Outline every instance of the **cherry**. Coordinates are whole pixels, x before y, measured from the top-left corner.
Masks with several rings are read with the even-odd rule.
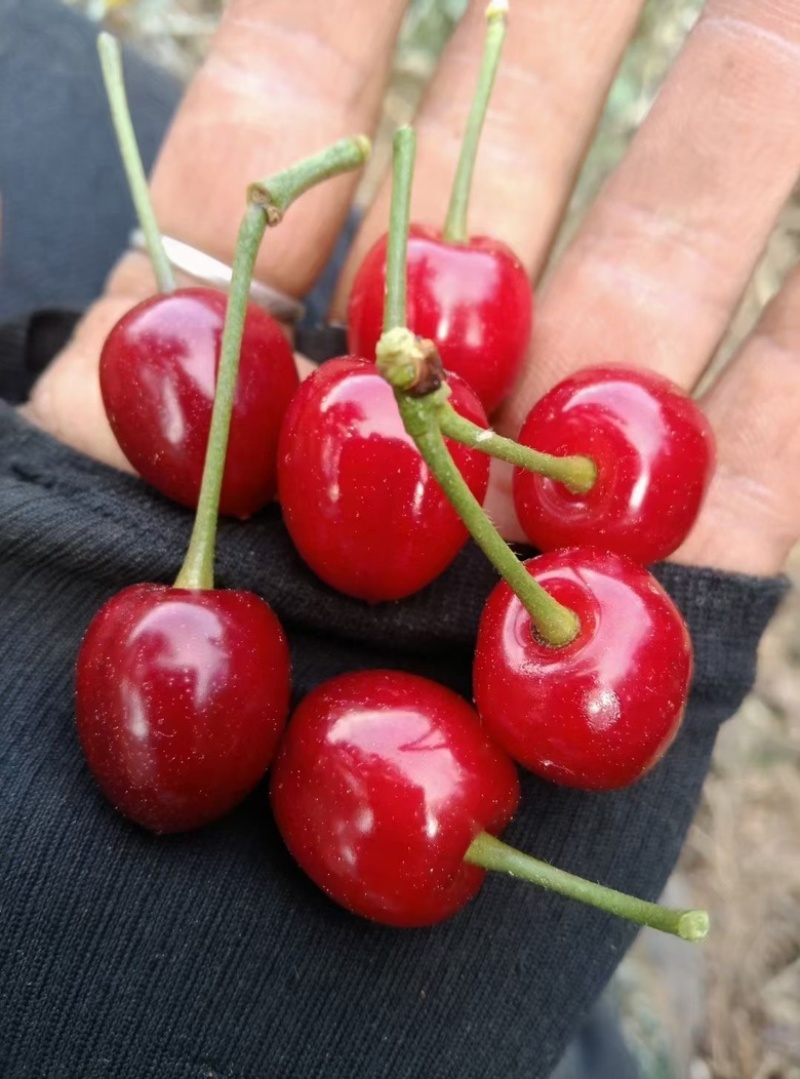
[[[473,709],[453,692],[418,676],[390,671],[365,671],[340,676],[317,688],[302,701],[291,720],[272,770],[271,799],[276,821],[288,848],[304,870],[332,899],[359,915],[391,925],[406,927],[432,924],[453,915],[477,893],[486,873],[463,860],[471,843],[480,832],[498,833],[511,820],[519,800],[519,781],[510,760],[488,740]]]
[[[276,823],[292,855],[313,881],[335,901],[356,914],[396,927],[416,927],[436,923],[458,912],[479,890],[487,869],[507,873],[629,919],[695,941],[707,934],[708,916],[704,911],[670,910],[574,876],[508,846],[495,836],[511,820],[520,799],[519,780],[510,759],[489,739],[473,709],[449,690],[419,676],[393,671],[364,671],[337,676],[312,692],[301,703],[292,718],[273,767],[270,793]]]
[[[580,494],[551,479],[515,468],[513,484],[515,508],[526,535],[539,550],[576,545],[596,545],[646,563],[664,558],[680,545],[695,521],[715,465],[715,448],[712,430],[701,409],[677,385],[652,372],[611,366],[587,368],[556,385],[532,408],[519,435],[520,443],[554,455],[583,455],[593,460],[598,474],[591,489]]]
[[[693,665],[691,643],[685,624],[669,596],[644,568],[624,557],[594,548],[554,551],[525,562],[525,569],[549,594],[578,614],[581,628],[574,640],[559,649],[542,642],[532,630],[531,618],[507,584],[501,582],[490,595],[481,618],[476,647],[473,685],[476,705],[487,730],[514,759],[542,777],[564,785],[594,790],[615,789],[637,781],[663,756],[677,733],[685,706]]]
[[[159,491],[192,509],[198,502],[228,300],[223,293],[210,288],[177,289],[159,231],[127,103],[119,47],[111,35],[101,34],[97,40],[105,85],[122,160],[161,295],[148,299],[124,316],[111,331],[101,354],[100,384],[107,415],[121,449],[135,469]],[[234,379],[233,424],[218,509],[222,514],[246,518],[268,503],[275,494],[275,458],[279,428],[290,398],[299,383],[290,346],[279,324],[261,309],[234,295],[231,281],[231,303],[235,306],[240,353],[238,381]],[[265,183],[255,182],[248,191],[248,213],[243,221],[239,249],[239,280],[248,288],[258,247],[267,226],[278,224],[294,199],[322,179],[359,167],[371,153],[369,139],[359,136],[344,140],[274,176]]]
[[[524,362],[530,342],[533,306],[532,287],[522,264],[507,245],[487,237],[470,237],[466,243],[449,242],[433,229],[412,224],[408,244],[407,326],[419,336],[433,340],[447,369],[463,377],[475,391],[490,415],[510,392]],[[386,236],[375,244],[362,263],[353,284],[348,307],[348,347],[354,354],[372,358],[381,335],[386,281]]]
[[[112,329],[103,348],[100,365],[101,390],[108,419],[123,452],[138,473],[167,497],[193,509],[197,503],[211,416],[227,297],[211,288],[191,288],[149,298],[124,315]],[[299,384],[292,351],[279,324],[263,310],[250,303],[247,310],[229,446],[219,512],[244,519],[259,510],[274,497],[276,485],[276,457],[279,428],[290,399]]]
[[[532,288],[525,269],[509,246],[489,237],[468,235],[468,206],[479,141],[506,31],[508,5],[506,0],[491,0],[486,10],[487,29],[484,53],[464,136],[444,227],[441,232],[414,224],[409,231],[407,249],[407,306],[402,319],[384,318],[384,296],[393,290],[387,287],[387,237],[380,239],[366,256],[354,280],[348,307],[348,348],[357,355],[374,358],[381,331],[404,325],[419,336],[433,341],[446,368],[464,378],[476,392],[488,414],[492,413],[512,388],[526,356],[530,340],[533,311]]]
[[[289,709],[289,649],[277,618],[264,601],[247,591],[182,589],[142,583],[123,590],[106,603],[89,626],[77,659],[76,708],[78,735],[90,769],[105,795],[122,814],[155,832],[175,832],[199,827],[227,813],[257,784],[273,758]]]
[[[393,391],[372,363],[352,357],[328,361],[302,384],[289,407],[281,434],[278,455],[279,497],[287,529],[299,553],[319,577],[342,592],[373,602],[398,599],[421,589],[442,573],[468,539],[467,530],[432,476],[403,425]],[[452,455],[475,497],[482,501],[488,485],[489,461],[482,453],[452,444]],[[479,402],[466,384],[453,376],[450,385],[455,409],[483,427],[487,423]]]

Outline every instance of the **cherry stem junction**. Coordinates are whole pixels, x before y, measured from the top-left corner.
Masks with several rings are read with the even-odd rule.
[[[516,594],[531,617],[538,633],[552,647],[564,646],[574,639],[581,627],[575,613],[555,600],[528,572],[497,531],[472,493],[447,448],[437,421],[435,399],[437,394],[415,397],[395,388],[396,401],[405,427],[445,495],[459,515],[475,541]],[[388,338],[391,345],[392,334],[406,333],[413,340],[410,331],[396,331],[384,335],[378,345],[378,366],[384,376],[388,378],[384,355],[384,347]]]
[[[144,236],[159,291],[165,294],[174,291],[176,284],[172,268],[167,258],[149,192],[148,184],[131,119],[124,83],[120,45],[110,33],[99,33],[97,44],[105,87],[115,132],[137,217]]]
[[[636,898],[561,870],[521,852],[487,833],[480,833],[473,841],[465,855],[465,861],[488,870],[505,873],[636,923],[669,933],[687,941],[697,942],[705,938],[709,928],[709,916],[705,910],[683,910],[670,908]]]
[[[405,327],[407,319],[407,240],[409,228],[411,195],[416,149],[416,137],[413,129],[405,125],[396,130],[393,137],[393,173],[386,267],[386,299],[384,310],[383,328],[384,332],[400,327]]]
[[[370,154],[370,142],[364,135],[340,141],[263,182],[251,185],[248,191],[248,205],[241,223],[232,266],[232,273],[222,338],[216,388],[204,468],[194,525],[186,557],[175,583],[178,588],[213,589],[213,568],[219,504],[238,373],[241,344],[255,262],[266,228],[278,224],[291,203],[312,186],[332,176],[360,167]]]
[[[468,240],[468,208],[479,141],[498,67],[507,28],[508,0],[491,0],[485,12],[487,27],[485,44],[478,81],[466,127],[443,232],[444,241],[456,244],[465,244]]]
[[[341,139],[323,151],[301,160],[291,167],[265,180],[252,183],[248,189],[248,202],[261,207],[267,218],[267,224],[272,227],[278,224],[291,204],[311,187],[340,174],[360,168],[369,158],[371,151],[371,141],[365,134]]]
[[[440,429],[444,435],[455,441],[521,468],[561,483],[575,494],[587,493],[593,486],[597,477],[597,468],[590,458],[578,455],[560,457],[537,451],[482,427],[459,415],[448,401],[441,399],[437,401],[436,416]]]

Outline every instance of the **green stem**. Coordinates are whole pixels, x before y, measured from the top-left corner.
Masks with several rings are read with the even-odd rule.
[[[436,419],[436,406],[431,395],[415,398],[396,388],[395,393],[404,426],[415,442],[421,455],[474,539],[516,594],[531,617],[538,633],[546,642],[555,647],[564,646],[574,639],[580,627],[578,619],[574,612],[557,602],[530,575],[493,526],[469,488],[447,449]]]
[[[214,587],[213,569],[219,505],[239,364],[240,350],[255,260],[267,225],[267,217],[260,206],[252,204],[247,207],[240,229],[232,266],[232,273],[222,339],[216,389],[204,468],[194,525],[184,563],[175,582],[176,588],[209,589]]]
[[[708,912],[701,910],[677,910],[642,900],[600,885],[566,872],[514,849],[488,833],[481,833],[473,841],[465,856],[466,861],[482,868],[508,874],[639,924],[672,934],[688,941],[699,941],[706,937],[709,926]]]
[[[487,33],[478,82],[467,123],[442,237],[447,241],[456,244],[466,243],[468,239],[468,208],[479,141],[499,63],[500,56],[506,32],[508,5],[507,0],[492,0],[486,10]]]
[[[342,139],[322,151],[303,159],[285,170],[263,181],[257,181],[248,187],[248,201],[262,207],[267,216],[269,226],[277,225],[293,202],[309,189],[327,179],[361,167],[369,158],[371,151],[371,140],[364,134]]]
[[[412,184],[416,147],[415,131],[410,127],[402,126],[396,130],[393,139],[392,197],[391,201],[386,270],[387,279],[383,326],[384,332],[406,325],[406,297],[407,293],[406,262]]]
[[[407,203],[410,179],[405,172],[413,166],[413,152],[398,167],[396,159],[414,146],[414,132],[407,128],[394,144],[395,162],[393,178],[400,176],[400,186],[393,184],[390,217],[389,249],[392,253],[392,272],[388,273],[385,323],[389,326],[380,338],[376,351],[376,364],[380,373],[393,387],[404,426],[445,494],[477,543],[520,599],[541,638],[556,648],[575,639],[581,625],[575,613],[557,602],[531,577],[491,523],[466,483],[446,447],[437,419],[438,404],[444,393],[440,387],[443,374],[440,360],[432,342],[421,340],[395,319],[404,309],[402,298],[405,288],[408,215],[403,208]]]
[[[448,401],[442,400],[437,406],[437,419],[442,433],[457,442],[532,472],[560,482],[575,494],[585,493],[592,489],[597,477],[597,468],[590,458],[578,455],[560,457],[540,452],[511,440],[479,426],[458,414]]]
[[[100,33],[97,43],[105,86],[116,136],[138,220],[144,234],[151,262],[160,293],[172,292],[176,286],[172,268],[166,256],[161,236],[150,197],[147,180],[138,147],[128,105],[123,76],[120,47],[116,39],[108,33]]]
[[[369,140],[362,135],[339,142],[262,183],[252,185],[248,190],[248,205],[240,227],[232,268],[232,273],[222,339],[215,396],[203,474],[194,525],[186,557],[174,585],[180,588],[213,589],[213,568],[220,496],[238,373],[240,352],[251,282],[257,254],[266,228],[278,223],[292,202],[312,186],[334,175],[359,167],[365,160],[370,148]]]

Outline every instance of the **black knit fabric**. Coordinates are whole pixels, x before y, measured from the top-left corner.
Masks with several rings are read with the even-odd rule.
[[[195,834],[158,839],[125,821],[101,798],[81,757],[73,726],[72,669],[81,634],[105,598],[131,582],[174,579],[189,535],[191,517],[133,479],[82,457],[35,430],[6,405],[0,411],[0,670],[4,684],[0,739],[0,911],[0,1074],[5,1079],[292,1079],[534,1079],[547,1075],[634,937],[629,924],[508,879],[490,878],[477,899],[451,922],[427,930],[391,931],[351,916],[326,899],[291,862],[273,825],[263,784],[232,816]],[[657,898],[671,870],[694,812],[719,723],[733,712],[753,680],[755,647],[786,583],[663,564],[656,571],[688,619],[696,650],[696,676],[686,722],[670,754],[643,782],[624,792],[598,795],[558,789],[526,776],[521,813],[506,833],[507,840],[564,868],[649,898]],[[469,695],[471,649],[482,602],[495,582],[494,572],[471,546],[438,582],[408,601],[371,607],[338,595],[316,580],[296,557],[274,506],[247,523],[224,522],[219,533],[218,585],[251,588],[271,602],[291,637],[296,697],[337,672],[365,667],[399,667],[432,676]],[[0,389],[19,394],[24,372],[38,366],[25,351],[30,332],[6,334],[0,361]]]

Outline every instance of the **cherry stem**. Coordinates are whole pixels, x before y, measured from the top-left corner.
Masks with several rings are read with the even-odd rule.
[[[705,910],[680,910],[645,901],[595,883],[554,867],[517,850],[488,833],[480,833],[473,841],[465,855],[465,861],[488,870],[506,873],[641,925],[653,928],[693,942],[705,939],[709,928],[709,916]]]
[[[578,455],[560,457],[537,451],[479,426],[458,414],[446,400],[441,400],[437,405],[437,420],[442,433],[450,439],[516,466],[559,482],[576,494],[587,493],[593,486],[597,477],[597,468],[590,458]]]
[[[392,192],[386,266],[386,296],[383,325],[384,332],[406,325],[407,274],[406,270],[411,194],[416,148],[416,138],[414,130],[408,126],[402,126],[395,131],[393,138],[393,161]]]
[[[436,393],[416,398],[396,388],[395,395],[404,425],[443,491],[463,521],[475,541],[516,594],[530,615],[540,637],[554,647],[564,646],[574,639],[580,628],[579,620],[573,611],[559,603],[531,576],[494,527],[466,483],[447,448],[436,418]],[[389,334],[383,337],[378,347],[379,368],[381,364],[381,346]]]
[[[137,217],[144,236],[159,291],[165,294],[174,291],[176,284],[172,268],[167,258],[150,196],[147,179],[138,146],[130,114],[124,83],[120,45],[110,33],[99,33],[97,44],[105,87],[115,132]]]
[[[267,225],[272,226],[279,224],[290,205],[307,190],[327,179],[360,168],[368,159],[371,152],[371,141],[365,134],[341,139],[324,150],[301,160],[289,168],[265,180],[252,183],[248,189],[248,202],[261,206],[267,217]]]
[[[388,245],[384,331],[376,348],[376,365],[380,373],[392,386],[404,426],[446,496],[479,546],[514,591],[529,614],[540,637],[554,647],[560,647],[575,639],[581,625],[575,613],[556,601],[531,577],[491,523],[466,483],[446,447],[437,418],[438,407],[449,391],[442,383],[443,369],[433,343],[419,339],[397,319],[405,313],[406,257],[409,218],[408,204],[414,158],[415,136],[413,129],[406,127],[396,131],[393,146],[393,178]]]
[[[479,141],[499,63],[502,48],[506,33],[508,9],[508,0],[491,0],[485,12],[487,27],[485,44],[477,86],[467,123],[443,232],[444,241],[456,244],[465,244],[468,239],[468,208]]]
[[[213,573],[219,502],[226,457],[232,411],[238,375],[240,350],[254,265],[260,244],[267,226],[267,217],[259,205],[250,204],[247,209],[240,228],[232,266],[232,272],[222,339],[213,409],[201,486],[192,534],[184,563],[175,582],[176,588],[209,589],[214,587]]]
[[[264,182],[251,185],[248,191],[248,205],[241,224],[235,250],[219,360],[216,388],[204,468],[194,525],[186,557],[174,585],[179,588],[208,589],[214,588],[213,569],[219,505],[239,364],[240,352],[254,266],[266,228],[278,224],[291,203],[312,186],[330,177],[361,166],[370,152],[370,142],[364,135],[343,140],[287,169]]]

